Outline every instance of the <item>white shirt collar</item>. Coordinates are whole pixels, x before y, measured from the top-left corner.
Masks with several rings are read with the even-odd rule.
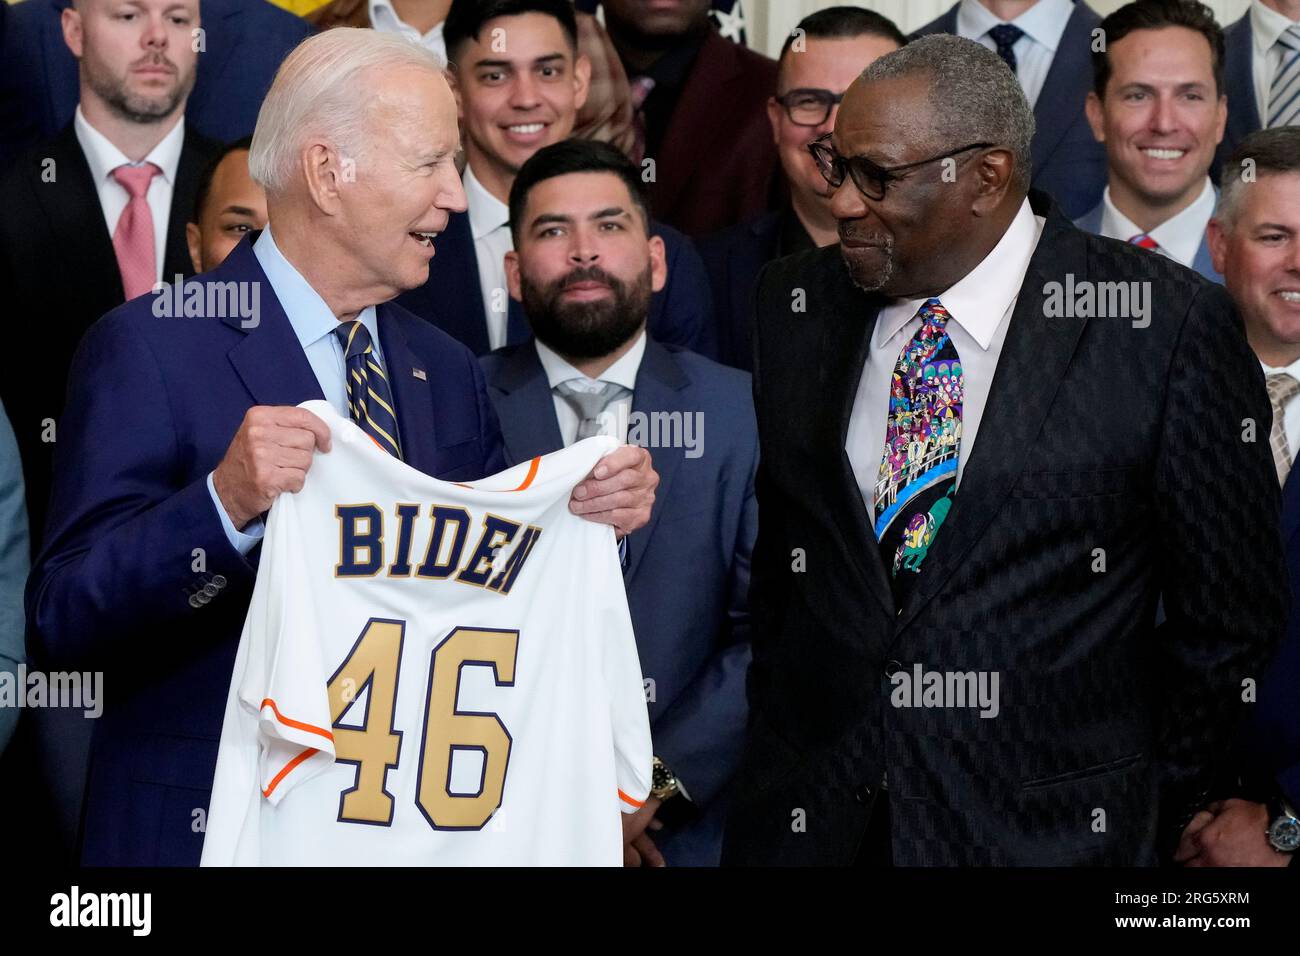
[[[376,31],[402,34],[441,55],[445,63],[445,47],[443,37],[445,20],[438,23],[427,32],[421,35],[418,29],[400,18],[389,0],[368,0],[369,21]]]
[[[1276,367],[1270,366],[1261,361],[1261,366],[1266,377],[1269,375],[1277,373],[1285,373],[1300,381],[1300,358],[1289,366],[1281,367]]]
[[[1253,0],[1250,10],[1251,28],[1255,50],[1260,55],[1267,53],[1276,43],[1283,32],[1293,25],[1293,21],[1257,0]]]
[[[320,295],[285,257],[274,240],[269,222],[254,245],[253,251],[290,323],[297,338],[304,350],[322,338],[333,333],[340,322]],[[381,351],[378,344],[377,311],[373,305],[364,309],[357,317],[370,333],[376,351]]]
[[[105,136],[90,124],[78,103],[74,113],[74,131],[90,169],[93,179],[97,184],[109,178],[113,170],[123,165],[136,165]],[[184,115],[177,117],[172,128],[140,163],[152,163],[159,167],[161,174],[169,184],[174,184],[183,145],[184,131]]]
[[[646,336],[643,329],[636,341],[628,351],[595,380],[590,379],[550,348],[538,340],[533,340],[540,360],[547,377],[549,387],[553,389],[560,383],[577,380],[592,386],[596,381],[614,383],[634,392],[637,374],[646,348]]]
[[[950,315],[984,350],[988,349],[1003,318],[1017,297],[1042,228],[1042,220],[1035,217],[1027,198],[997,244],[978,265],[947,290],[937,296]],[[894,300],[882,310],[875,332],[874,348],[882,348],[909,323],[927,299]]]
[[[1202,191],[1194,202],[1175,216],[1146,233],[1172,258],[1189,267],[1194,260],[1203,240],[1206,227],[1213,214],[1216,201],[1216,191],[1207,175]],[[1126,241],[1144,231],[1120,211],[1112,202],[1109,185],[1103,193],[1103,212],[1102,235]]]
[[[486,189],[473,173],[472,169],[467,164],[463,176],[463,184],[466,192],[468,212],[473,239],[477,241],[493,231],[509,225],[509,208]]]
[[[990,29],[1004,22],[1009,22],[1018,27],[1033,40],[1054,53],[1058,46],[1075,5],[1071,0],[1040,0],[1013,21],[1002,21],[977,0],[961,0],[957,17],[957,31],[959,35],[977,39],[987,34]]]

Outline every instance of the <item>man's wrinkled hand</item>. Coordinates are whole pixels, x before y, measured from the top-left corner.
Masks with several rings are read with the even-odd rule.
[[[589,520],[612,525],[619,536],[624,536],[643,526],[649,521],[659,477],[652,465],[649,451],[637,446],[625,445],[614,450],[597,462],[591,474],[575,487],[570,502],[570,511]]]
[[[223,458],[213,473],[213,484],[222,505],[235,528],[240,529],[269,508],[281,492],[297,492],[302,488],[316,448],[328,453],[331,446],[330,430],[324,421],[305,409],[288,406],[254,406],[247,411]]]
[[[1267,808],[1264,804],[1238,799],[1231,799],[1213,804],[1196,816],[1185,831],[1175,859],[1190,867],[1249,867],[1288,866],[1292,855],[1275,851],[1268,841],[1267,831],[1271,821]],[[1193,830],[1193,826],[1207,813],[1212,817]]]

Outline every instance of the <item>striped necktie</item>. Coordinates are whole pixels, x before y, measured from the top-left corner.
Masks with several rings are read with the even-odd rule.
[[[1282,56],[1270,87],[1267,128],[1294,125],[1300,113],[1300,26],[1293,24],[1278,37],[1277,44],[1281,49]]]
[[[874,529],[899,611],[917,580],[931,544],[951,508],[955,489],[962,425],[964,378],[959,356],[946,328],[950,315],[937,298],[929,298],[917,312],[922,325],[904,347],[893,371],[884,451],[875,488]]]
[[[359,319],[349,322],[341,322],[334,332],[342,345],[345,359],[347,393],[351,419],[384,450],[401,460],[402,456],[394,403],[388,380],[373,350],[370,334]]]

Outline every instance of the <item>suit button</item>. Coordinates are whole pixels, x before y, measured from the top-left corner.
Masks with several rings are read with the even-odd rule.
[[[227,579],[222,575],[218,574],[213,576],[211,583],[219,589],[225,587],[227,583]]]
[[[197,609],[202,606],[202,603],[199,599],[199,595],[193,593],[189,598],[189,602],[190,606]]]
[[[873,787],[866,785],[862,785],[857,790],[855,794],[855,798],[860,804],[867,805],[871,803],[874,793]]]
[[[202,605],[206,605],[211,601],[211,597],[202,591],[201,591],[192,596]]]
[[[214,597],[219,593],[219,588],[216,587],[214,583],[205,584],[201,592],[209,597],[209,598]]]
[[[885,665],[884,672],[887,677],[891,677],[902,670],[902,666],[897,660],[891,660]]]

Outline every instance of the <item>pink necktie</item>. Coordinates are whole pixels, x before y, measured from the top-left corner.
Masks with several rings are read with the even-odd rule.
[[[113,244],[124,288],[125,298],[129,300],[149,292],[157,279],[154,225],[150,208],[146,198],[152,178],[162,170],[151,162],[138,166],[123,165],[112,170],[111,175],[127,192],[130,198],[120,217],[113,235]]]

